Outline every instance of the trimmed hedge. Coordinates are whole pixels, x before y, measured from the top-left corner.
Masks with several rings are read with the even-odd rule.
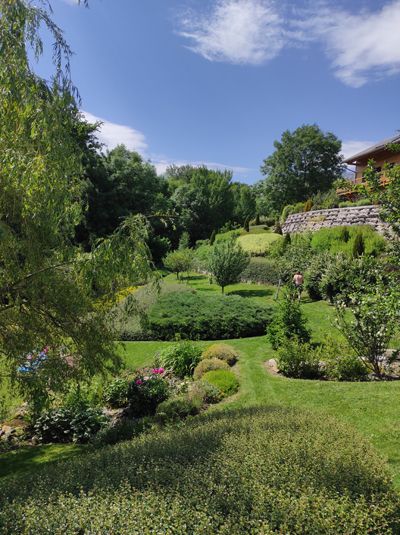
[[[230,345],[221,343],[216,343],[208,346],[202,354],[202,359],[212,359],[214,358],[219,359],[225,362],[230,366],[232,366],[238,361],[239,357],[239,353],[235,348]]]
[[[367,440],[350,427],[324,414],[308,413],[282,407],[241,410],[205,414],[188,421],[182,429],[173,428],[140,436],[132,441],[90,452],[60,463],[51,463],[34,474],[8,478],[0,482],[0,532],[9,534],[67,534],[112,533],[123,535],[138,533],[166,533],[202,535],[230,535],[286,533],[307,535],[322,534],[334,535],[374,533],[385,534],[398,533],[400,529],[400,505],[385,464]]]
[[[250,262],[246,269],[241,273],[241,281],[265,284],[270,284],[274,285],[278,284],[281,274],[281,267],[279,262],[274,259],[260,258],[251,258]]]
[[[184,338],[206,340],[227,339],[263,335],[272,315],[270,309],[256,304],[239,296],[205,295],[196,292],[192,293],[173,293],[162,296],[149,312],[148,319],[149,330],[154,337],[154,332],[160,340],[175,340],[177,334]],[[143,339],[147,339],[145,334]]]

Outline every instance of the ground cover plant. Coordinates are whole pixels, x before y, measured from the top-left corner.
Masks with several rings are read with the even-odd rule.
[[[25,477],[22,486],[20,478],[12,478],[1,485],[0,529],[7,533],[58,533],[62,530],[69,533],[84,533],[108,530],[121,533],[162,531],[166,527],[175,532],[235,534],[254,532],[327,533],[392,533],[398,529],[399,501],[393,490],[383,462],[362,437],[334,419],[291,409],[273,407],[212,413],[188,424],[182,429],[171,429],[144,436],[134,441],[84,455],[61,464],[50,465],[35,475]]]
[[[270,309],[266,306],[260,306],[238,295],[221,296],[217,295],[205,295],[199,292],[191,293],[172,293],[161,297],[158,301],[150,310],[148,316],[148,327],[150,332],[156,333],[158,340],[174,340],[178,334],[185,338],[210,340],[225,339],[259,335],[263,334],[270,318]]]
[[[278,239],[280,239],[280,235],[272,232],[265,233],[253,233],[245,235],[239,236],[238,241],[244,250],[252,256],[264,256],[268,250],[271,244]]]

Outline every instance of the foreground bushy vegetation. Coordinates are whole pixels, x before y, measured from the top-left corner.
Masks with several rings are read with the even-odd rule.
[[[348,428],[329,418],[281,408],[234,411],[211,415],[189,423],[182,429],[171,429],[140,437],[134,441],[87,454],[67,462],[49,466],[32,476],[10,479],[1,486],[0,530],[5,533],[85,533],[110,532],[123,534],[172,532],[200,534],[289,533],[393,533],[399,529],[399,500],[393,489],[384,465],[364,439]]]

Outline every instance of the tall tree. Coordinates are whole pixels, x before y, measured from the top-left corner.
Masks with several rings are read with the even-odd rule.
[[[108,238],[96,243],[90,254],[84,254],[74,244],[75,228],[82,218],[83,208],[82,151],[76,132],[80,127],[81,119],[73,93],[68,66],[70,51],[59,28],[53,23],[47,1],[38,8],[22,0],[1,0],[0,5],[0,170],[0,358],[5,359],[11,376],[38,399],[37,389],[62,389],[72,369],[75,377],[87,375],[118,365],[119,360],[113,340],[114,332],[108,315],[115,300],[115,291],[122,285],[147,280],[150,269],[147,250],[145,245],[146,229],[143,219],[128,219]],[[39,35],[43,25],[53,35],[55,71],[52,81],[46,82],[35,75],[29,60],[31,46],[38,56],[43,48]],[[47,356],[37,368],[22,372],[27,353],[47,346]]]
[[[256,201],[254,191],[249,185],[240,183],[232,183],[233,205],[233,220],[243,226],[245,224],[246,220],[250,220],[255,217],[256,213]]]
[[[184,230],[189,232],[193,244],[197,240],[209,238],[213,230],[218,230],[227,222],[232,219],[233,209],[233,197],[231,187],[232,172],[226,171],[216,171],[202,167],[198,168],[189,166],[184,166],[180,168],[175,167],[169,168],[166,175],[172,192],[172,201],[179,216]]]
[[[333,133],[325,133],[316,125],[303,125],[293,132],[285,131],[282,135],[281,140],[274,143],[275,149],[274,153],[265,160],[261,168],[262,173],[267,177],[265,181],[265,191],[272,209],[280,211],[286,205],[305,200],[317,192],[323,192],[329,190],[335,180],[341,177],[343,170],[342,158],[340,154],[341,148],[341,142]]]

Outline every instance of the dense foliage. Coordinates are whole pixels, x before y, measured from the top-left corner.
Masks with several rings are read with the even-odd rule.
[[[235,348],[230,345],[221,343],[216,343],[206,348],[206,349],[202,354],[202,359],[207,359],[216,358],[225,362],[230,366],[232,366],[237,362],[239,358],[239,354]]]
[[[201,359],[201,349],[197,346],[188,341],[184,341],[160,350],[157,354],[156,359],[157,363],[163,366],[164,368],[172,370],[177,376],[182,378],[193,375],[194,370]]]
[[[283,408],[228,411],[222,414],[211,414],[190,422],[182,429],[175,428],[142,436],[136,440],[83,455],[63,463],[50,464],[36,475],[8,478],[1,485],[0,530],[5,533],[72,533],[111,531],[127,535],[135,532],[170,531],[202,535],[286,532],[296,534],[396,533],[399,529],[399,498],[394,492],[383,462],[365,439],[348,427],[325,415],[309,414]]]
[[[174,340],[177,334],[192,339],[215,340],[259,335],[264,334],[266,326],[270,319],[270,310],[266,307],[259,306],[248,300],[239,296],[206,295],[195,292],[186,292],[182,293],[172,293],[162,296],[150,310],[148,320],[148,325],[150,332],[155,334],[160,340]]]
[[[245,252],[234,236],[229,239],[216,242],[213,247],[209,259],[209,270],[218,285],[220,286],[223,294],[226,286],[236,283],[240,280],[240,276],[244,269],[248,266],[250,259],[249,255]]]
[[[209,383],[219,389],[223,396],[230,396],[234,394],[238,391],[239,387],[239,382],[237,377],[232,371],[224,369],[216,369],[205,372],[202,378],[203,381]]]
[[[338,138],[331,133],[323,133],[317,125],[304,125],[292,132],[286,131],[282,134],[281,141],[275,141],[275,152],[265,160],[261,169],[266,178],[265,183],[265,194],[271,210],[280,211],[286,205],[306,200],[315,193],[328,191],[335,180],[340,178],[343,168],[340,154],[341,144]]]

